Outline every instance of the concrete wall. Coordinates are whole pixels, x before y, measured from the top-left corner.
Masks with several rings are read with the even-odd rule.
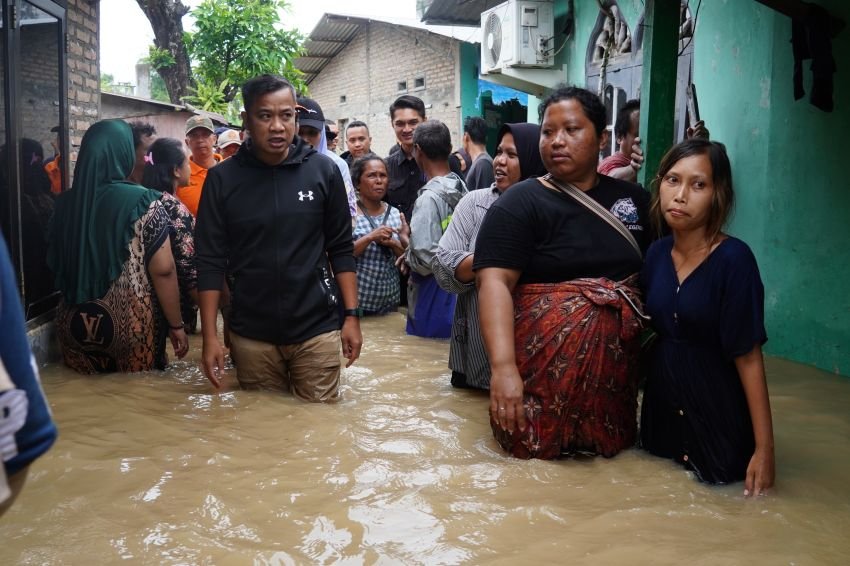
[[[766,291],[767,352],[850,376],[850,296],[846,292],[850,278],[850,201],[843,144],[839,137],[850,124],[850,28],[846,28],[832,43],[839,71],[835,76],[835,112],[826,114],[812,106],[806,98],[794,102],[792,84],[793,61],[790,42],[791,24],[788,18],[754,1],[702,0],[694,42],[694,82],[698,85],[701,115],[706,121],[713,139],[725,143],[732,161],[738,202],[735,216],[727,230],[746,241],[753,249],[760,266]],[[593,2],[575,2],[576,31],[569,45],[567,82],[584,85],[586,46],[598,13]],[[643,9],[640,0],[621,0],[620,5],[634,35]],[[820,0],[816,2],[850,23],[850,5],[842,0]],[[804,64],[807,93],[811,83],[810,62]]]
[[[151,124],[156,129],[157,137],[168,137],[176,139],[182,142],[185,138],[185,129],[186,121],[195,114],[188,111],[169,110],[159,105],[124,98],[120,98],[104,93],[101,97],[101,119],[110,119],[115,118],[124,119],[129,122],[138,121]]]
[[[361,120],[368,123],[373,140],[372,148],[377,154],[386,155],[396,142],[389,115],[389,106],[401,94],[417,95],[425,102],[427,118],[442,120],[450,129],[454,146],[459,146],[462,133],[460,111],[459,60],[459,41],[412,28],[372,22],[365,25],[349,46],[330,62],[310,85],[310,96],[319,102],[328,120]],[[420,89],[413,88],[416,77],[425,77],[425,87]],[[398,85],[402,80],[407,82],[407,90],[399,92]],[[346,97],[344,104],[340,99],[341,95]],[[345,150],[341,143],[340,151]]]
[[[835,76],[835,112],[825,113],[810,104],[807,98],[793,101],[792,75],[791,20],[755,2],[725,3],[705,1],[698,21],[694,71],[699,90],[701,110],[715,139],[725,142],[732,158],[739,204],[730,230],[750,243],[759,260],[766,289],[766,313],[769,338],[768,352],[850,376],[850,297],[847,292],[850,275],[850,193],[846,174],[845,149],[838,139],[850,124],[850,32],[847,28],[831,44],[839,71]],[[817,2],[850,23],[850,6],[842,0],[822,0]],[[807,94],[811,84],[810,62],[803,64]]]

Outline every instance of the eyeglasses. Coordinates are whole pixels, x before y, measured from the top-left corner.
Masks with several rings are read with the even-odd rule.
[[[402,129],[406,126],[411,128],[415,128],[420,123],[420,119],[412,119],[407,121],[398,120],[393,123],[394,127],[398,129]]]

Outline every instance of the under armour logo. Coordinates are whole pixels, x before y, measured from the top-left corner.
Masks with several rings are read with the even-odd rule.
[[[310,201],[314,200],[313,191],[309,191],[306,193],[299,191],[298,193],[299,197],[299,201],[303,202],[306,197]]]
[[[81,318],[82,318],[86,333],[86,337],[84,341],[88,343],[101,345],[104,343],[104,339],[96,340],[103,315],[99,313],[95,318],[85,313],[80,313]]]

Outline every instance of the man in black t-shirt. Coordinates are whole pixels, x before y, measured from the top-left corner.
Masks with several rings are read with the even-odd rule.
[[[413,134],[418,125],[426,120],[425,106],[422,100],[414,96],[405,95],[398,98],[390,107],[391,123],[395,132],[397,143],[391,150],[386,160],[389,178],[388,189],[384,200],[396,207],[405,215],[407,222],[411,221],[412,210],[420,189],[426,181],[412,154],[413,150]]]

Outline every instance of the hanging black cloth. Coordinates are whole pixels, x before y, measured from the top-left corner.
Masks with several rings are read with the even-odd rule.
[[[805,95],[803,84],[803,60],[812,59],[811,68],[813,78],[810,102],[818,108],[826,112],[833,112],[833,75],[836,70],[836,66],[832,51],[830,33],[830,15],[824,8],[811,4],[808,16],[804,19],[792,19],[792,37],[791,41],[794,59],[794,97],[797,101]]]

